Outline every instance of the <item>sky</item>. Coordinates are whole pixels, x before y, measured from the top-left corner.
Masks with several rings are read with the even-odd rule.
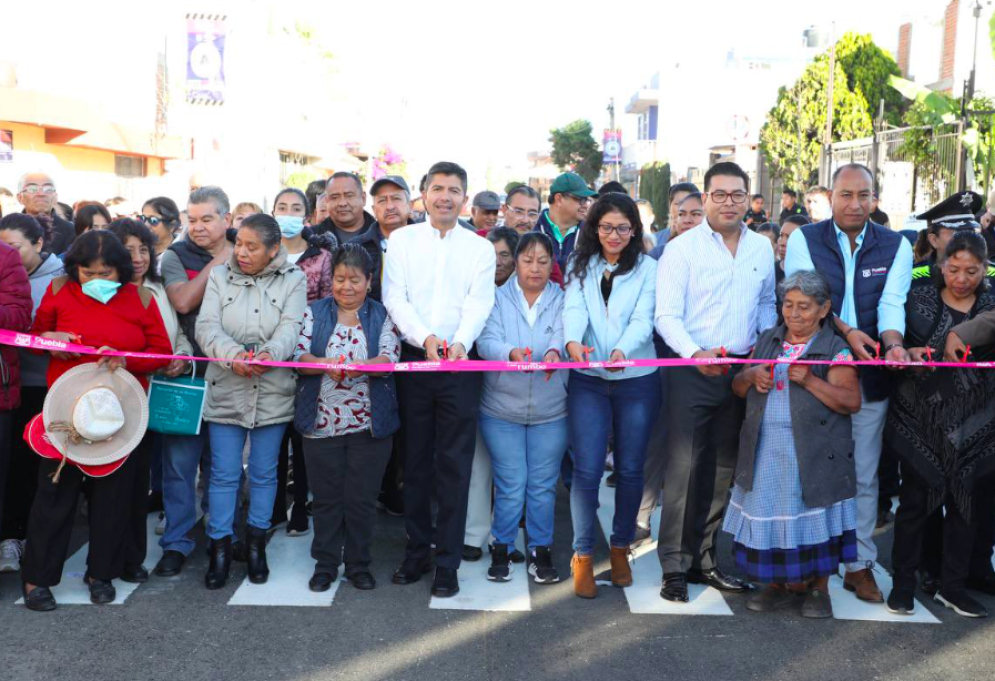
[[[0,60],[13,53],[31,65],[54,59],[81,91],[119,107],[128,106],[129,46],[153,39],[165,16],[191,11],[270,14],[282,21],[300,21],[313,26],[333,58],[335,96],[349,113],[342,133],[375,146],[386,142],[421,164],[445,157],[471,167],[521,165],[528,151],[548,149],[549,130],[579,118],[591,119],[596,131],[608,126],[607,102],[614,96],[620,113],[633,92],[665,64],[675,60],[687,65],[730,49],[767,55],[798,46],[806,27],[867,32],[885,49],[895,50],[898,26],[909,17],[941,14],[947,0],[838,0],[821,4],[792,0],[700,0],[696,2],[518,0],[453,2],[304,0],[208,0],[203,1],[97,0],[66,5],[54,19],[44,20],[26,3],[12,6],[0,30]],[[281,88],[281,83],[259,80],[258,93],[271,107],[298,107],[296,95]],[[661,106],[695,106],[696,93],[665,93]],[[729,83],[703,81],[700,87],[723,91]],[[38,22],[45,23],[46,41],[36,42]]]

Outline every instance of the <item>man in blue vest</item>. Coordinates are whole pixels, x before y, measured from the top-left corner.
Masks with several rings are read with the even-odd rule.
[[[816,269],[827,277],[831,284],[834,321],[840,333],[845,336],[857,360],[885,359],[896,362],[909,362],[909,356],[904,347],[905,316],[904,308],[911,281],[913,255],[910,243],[899,234],[870,221],[874,181],[870,170],[859,163],[840,166],[834,174],[831,198],[832,218],[797,229],[789,238],[785,260],[785,272],[788,277],[796,271]],[[858,562],[847,564],[844,586],[862,600],[883,604],[884,598],[874,579],[872,568],[877,556],[873,535],[877,519],[878,491],[877,473],[889,394],[889,379],[885,369],[861,368],[862,409],[852,417],[857,479],[857,522]]]

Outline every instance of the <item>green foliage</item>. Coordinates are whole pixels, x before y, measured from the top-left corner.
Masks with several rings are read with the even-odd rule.
[[[911,117],[921,125],[936,125],[954,123],[958,117],[959,107],[957,100],[941,92],[935,91],[910,81],[894,76],[889,76],[889,83],[890,87],[904,97],[914,102],[913,107],[917,104],[921,105]],[[903,117],[903,121],[907,126],[909,123]]]
[[[285,182],[285,186],[298,188],[304,191],[311,182],[322,177],[317,171],[311,170],[299,170],[288,175]]]
[[[563,127],[551,130],[552,154],[552,162],[563,171],[571,171],[577,173],[589,184],[594,182],[601,170],[603,156],[600,148],[594,138],[592,133],[593,127],[589,120],[577,120]]]
[[[640,171],[639,198],[650,200],[656,219],[656,224],[662,229],[668,226],[669,218],[669,193],[671,181],[671,171],[669,163],[656,162],[644,165]],[[644,228],[648,230],[650,226],[644,224]]]
[[[781,87],[776,105],[770,112],[760,134],[760,147],[774,171],[787,186],[803,187],[816,183],[819,159],[826,123],[827,86],[829,78],[829,60],[817,60],[808,66],[797,82],[790,88]],[[873,124],[863,95],[850,89],[845,71],[837,65],[834,78],[833,99],[834,109],[832,135],[832,141],[845,141],[872,135]]]
[[[836,44],[836,60],[837,68],[842,68],[847,78],[847,86],[852,92],[862,94],[866,102],[867,111],[872,120],[877,117],[880,99],[885,99],[885,118],[888,123],[898,126],[907,107],[901,95],[888,86],[889,76],[900,76],[901,72],[896,62],[891,55],[876,45],[869,34],[860,34],[848,32]],[[817,60],[829,60],[828,52],[819,56]]]

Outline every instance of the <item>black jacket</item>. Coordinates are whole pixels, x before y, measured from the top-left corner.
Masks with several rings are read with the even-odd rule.
[[[312,228],[315,234],[319,235],[323,234],[330,233],[338,238],[338,236],[335,225],[330,216],[316,226]],[[363,214],[364,218],[362,227],[353,238],[347,241],[359,239],[363,236],[376,221],[375,216],[364,210]],[[342,245],[347,242],[340,240]]]
[[[67,251],[75,239],[75,227],[72,223],[65,220],[58,215],[53,209],[50,215],[52,222],[51,232],[44,245],[44,250],[49,253],[56,255],[61,255]]]

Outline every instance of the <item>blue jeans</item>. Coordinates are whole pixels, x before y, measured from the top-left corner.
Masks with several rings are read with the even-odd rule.
[[[593,554],[599,488],[603,476],[610,431],[614,433],[614,470],[619,474],[615,490],[615,510],[610,546],[625,549],[633,542],[636,518],[642,498],[645,454],[653,422],[657,416],[661,397],[660,379],[656,372],[644,376],[612,381],[572,371],[568,387],[568,420],[574,467],[570,498],[575,552],[581,555]]]
[[[197,475],[203,456],[210,454],[210,444],[207,432],[207,425],[203,423],[200,436],[163,435],[162,478],[163,505],[166,522],[165,531],[159,543],[163,550],[177,551],[189,556],[196,543],[187,535],[196,523],[196,497]],[[209,487],[209,480],[205,485],[204,495],[206,503]]]
[[[277,488],[277,466],[280,446],[287,423],[274,424],[250,429],[235,425],[210,423],[209,427],[212,455],[209,496],[210,502],[210,515],[207,536],[216,540],[234,535],[234,525],[236,506],[242,471],[242,457],[247,436],[250,443],[247,472],[250,494],[249,512],[247,521],[249,526],[261,530],[269,529]]]
[[[521,425],[481,413],[479,420],[480,429],[491,456],[491,462],[495,489],[492,532],[496,544],[505,544],[513,549],[523,509],[526,509],[526,525],[529,549],[552,545],[556,488],[560,465],[567,447],[568,431],[566,418],[538,425]]]

